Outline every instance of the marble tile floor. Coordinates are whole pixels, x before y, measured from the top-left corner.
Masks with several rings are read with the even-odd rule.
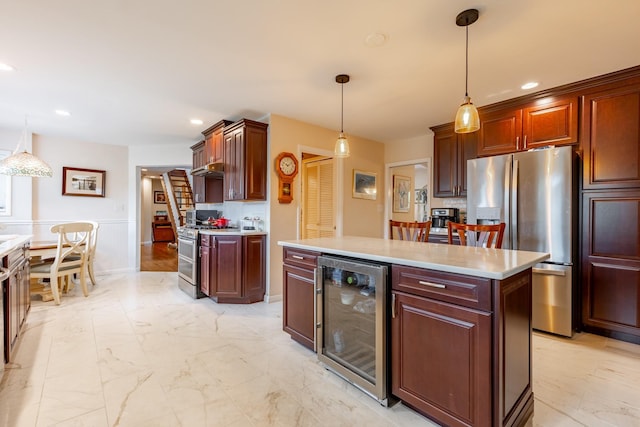
[[[207,299],[193,300],[178,290],[176,273],[144,272],[102,277],[86,299],[77,287],[64,297],[60,306],[34,299],[14,362],[6,366],[5,376],[0,385],[0,426],[20,427],[25,426],[249,426],[432,426],[436,425],[400,404],[387,409],[321,366],[312,352],[294,342],[281,330],[282,303],[242,305],[218,305]],[[535,412],[532,426],[640,426],[640,346],[588,334],[579,334],[572,340],[535,333],[534,338],[534,374]]]

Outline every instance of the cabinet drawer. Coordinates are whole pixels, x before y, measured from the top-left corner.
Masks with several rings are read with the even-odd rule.
[[[321,255],[319,252],[310,251],[287,247],[283,248],[283,259],[286,264],[296,265],[300,267],[307,268],[315,268],[317,265],[317,257]]]
[[[426,297],[467,307],[491,311],[491,279],[481,278],[451,273],[440,272],[412,267],[392,265],[392,286],[393,290]]]

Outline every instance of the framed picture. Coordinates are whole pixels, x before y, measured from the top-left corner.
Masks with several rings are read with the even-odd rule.
[[[411,178],[403,176],[397,175],[393,175],[393,212],[409,212],[410,199],[411,191]]]
[[[163,191],[154,191],[154,203],[159,204],[166,203],[166,200],[165,195]]]
[[[102,170],[83,169],[79,168],[63,167],[62,188],[62,195],[74,196],[105,197],[105,180],[106,172]]]
[[[361,171],[353,169],[353,183],[352,198],[358,198],[365,199],[376,200],[377,187],[376,186],[376,174],[374,173]]]

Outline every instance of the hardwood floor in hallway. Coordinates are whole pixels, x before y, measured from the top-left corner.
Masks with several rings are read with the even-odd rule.
[[[177,271],[178,261],[177,247],[167,242],[156,242],[154,243],[141,245],[140,254],[140,271]]]

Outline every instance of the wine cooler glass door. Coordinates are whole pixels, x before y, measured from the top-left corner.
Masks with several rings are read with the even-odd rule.
[[[321,257],[321,294],[319,354],[319,359],[339,374],[366,391],[380,401],[386,398],[386,355],[385,322],[386,266],[326,257]]]

